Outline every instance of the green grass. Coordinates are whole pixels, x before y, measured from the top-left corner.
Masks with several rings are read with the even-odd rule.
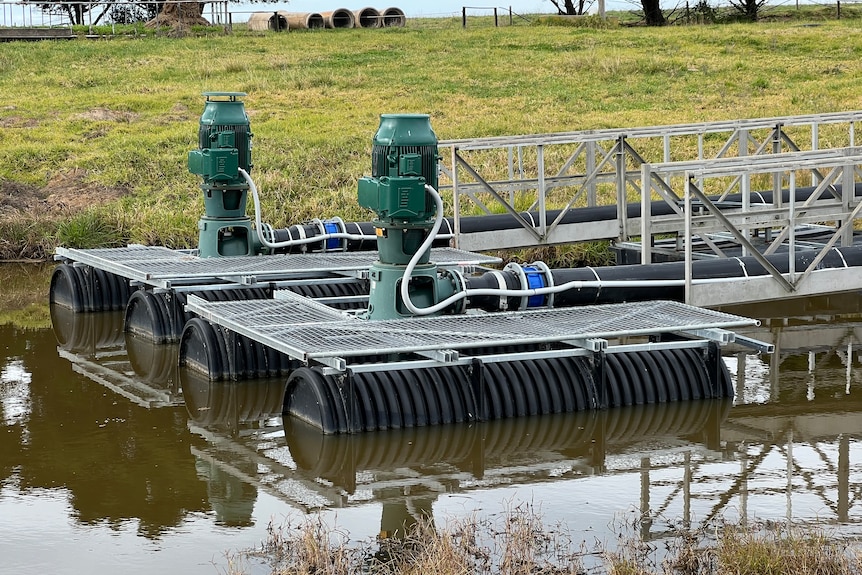
[[[369,173],[371,140],[381,113],[416,112],[430,113],[434,129],[440,139],[706,121],[859,109],[858,85],[862,70],[862,19],[827,20],[811,11],[812,27],[797,19],[762,23],[657,28],[541,25],[516,20],[516,25],[494,28],[482,22],[462,30],[458,19],[414,23],[402,29],[215,34],[210,32],[178,39],[156,35],[120,36],[105,41],[7,42],[0,53],[0,89],[13,96],[0,106],[0,185],[44,187],[56,175],[81,169],[82,185],[129,192],[121,200],[91,207],[108,244],[129,241],[187,247],[196,245],[196,220],[203,211],[197,178],[186,170],[186,153],[195,147],[203,91],[244,91],[255,137],[253,174],[262,192],[264,218],[277,227],[315,217],[369,218],[356,204],[356,178]],[[33,237],[29,226],[16,220],[3,224],[11,236],[40,246],[22,251],[22,245],[5,246],[3,257],[47,254],[58,241],[72,242],[72,236],[92,240],[92,234],[59,234],[58,225],[68,216],[44,217],[50,224]]]

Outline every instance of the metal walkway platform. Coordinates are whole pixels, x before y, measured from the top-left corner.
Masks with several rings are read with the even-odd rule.
[[[235,302],[209,302],[194,296],[189,298],[187,309],[214,323],[259,342],[301,361],[326,365],[334,372],[389,369],[465,363],[472,360],[460,357],[458,350],[536,343],[566,343],[569,349],[519,353],[518,358],[569,355],[599,351],[629,351],[638,346],[621,345],[609,350],[606,339],[680,332],[728,343],[734,341],[736,335],[724,329],[758,325],[756,320],[670,301],[657,301],[518,312],[425,317],[383,321],[367,321],[340,312],[291,292],[279,292],[279,299]],[[425,361],[349,365],[348,358],[365,358],[384,354],[419,354],[430,359]],[[483,361],[507,361],[512,359],[512,353],[492,357],[482,356]],[[639,349],[656,349],[663,344],[645,343]]]
[[[363,278],[378,255],[377,251],[286,254],[263,256],[244,256],[225,258],[200,258],[187,251],[173,250],[164,247],[133,245],[125,248],[91,249],[87,250],[63,248],[57,248],[55,257],[94,267],[155,288],[170,289],[180,285],[219,283],[250,285],[261,282],[323,276],[327,274],[339,274]],[[443,267],[469,267],[499,263],[501,259],[451,248],[432,248],[431,260]]]

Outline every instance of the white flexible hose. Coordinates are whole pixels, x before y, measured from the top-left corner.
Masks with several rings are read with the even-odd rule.
[[[255,224],[257,236],[261,244],[271,249],[274,249],[324,241],[331,239],[343,239],[357,241],[376,241],[376,236],[370,235],[340,233],[330,233],[318,235],[312,237],[292,239],[280,242],[271,242],[263,235],[263,225],[261,221],[261,211],[259,197],[256,186],[248,173],[244,169],[239,168],[239,172],[245,180],[248,185],[252,195],[255,211]]]
[[[413,271],[418,262],[426,251],[430,249],[437,233],[442,225],[444,209],[442,199],[438,192],[431,186],[426,183],[425,188],[426,192],[430,194],[435,201],[436,209],[435,221],[431,231],[409,262],[404,272],[400,288],[400,294],[405,307],[412,313],[416,315],[428,315],[446,307],[448,304],[459,300],[466,296],[465,292],[460,292],[442,302],[447,304],[439,308],[440,303],[435,305],[427,308],[417,308],[411,301],[408,288],[410,279]],[[464,293],[461,297],[454,297]]]

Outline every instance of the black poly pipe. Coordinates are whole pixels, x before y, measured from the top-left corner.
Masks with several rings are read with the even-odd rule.
[[[594,282],[601,281],[683,280],[685,276],[685,261],[653,264],[556,269],[550,270],[555,286],[574,281]],[[684,301],[684,286],[631,286],[622,287],[587,287],[567,290],[554,295],[554,307],[641,301],[661,299]],[[750,276],[764,276],[770,273],[752,256],[707,260],[699,260],[692,263],[692,279],[735,278]],[[832,248],[817,266],[828,269],[862,266],[862,246]],[[499,289],[498,278],[501,273],[508,289],[521,289],[520,280],[513,272],[487,272],[480,276],[465,277],[467,289]],[[470,296],[470,307],[491,311],[500,309],[498,296]],[[804,271],[818,254],[820,250],[805,250],[796,253],[795,270]],[[764,257],[783,274],[790,270],[787,252]],[[508,309],[518,309],[521,297],[515,297],[508,300]]]
[[[519,229],[521,225],[510,213],[479,216],[462,217],[460,221],[460,229],[462,233],[473,233],[514,229]],[[617,217],[617,205],[601,206],[570,209],[559,224],[569,224],[602,221],[615,221]],[[275,241],[279,242],[306,237],[311,238],[321,235],[320,228],[314,224],[302,224],[274,230]],[[346,233],[375,236],[375,225],[371,222],[345,222]],[[348,240],[347,251],[377,250],[376,240],[371,239],[366,241]],[[322,243],[313,242],[274,250],[278,253],[292,253],[306,250],[317,251],[322,249]],[[650,211],[653,216],[668,215],[673,213],[672,207],[663,201],[652,201]],[[771,204],[773,199],[773,191],[751,192],[751,201],[756,204]],[[719,204],[738,209],[742,201],[742,194],[733,194],[724,198]],[[816,187],[801,187],[796,190],[796,202],[804,202],[813,192]],[[627,217],[633,218],[641,217],[641,202],[627,203]],[[441,233],[446,234],[454,230],[454,219],[446,217],[441,227]],[[527,221],[538,222],[539,212],[520,212],[519,215]],[[547,215],[548,221],[554,221],[563,210],[548,210]],[[449,239],[435,239],[433,247],[449,246]],[[855,183],[855,195],[862,195],[862,183]],[[789,201],[789,190],[785,189],[782,195],[784,204]],[[842,185],[834,185],[840,198]],[[718,196],[709,196],[712,201],[717,202]]]
[[[583,357],[568,357],[518,360],[486,364],[477,379],[464,366],[451,366],[349,374],[347,383],[339,383],[335,376],[325,376],[317,369],[301,367],[290,374],[285,391],[284,412],[320,429],[324,434],[339,434],[474,421],[482,421],[634,405],[663,403],[674,400],[733,397],[733,387],[727,368],[710,372],[702,350],[685,348],[596,355],[604,357],[602,362]],[[606,397],[600,397],[602,389],[610,390]],[[717,349],[717,344],[711,343],[710,348]]]
[[[375,226],[374,222],[345,222],[345,232],[349,234],[370,236],[368,240],[347,240],[347,251],[370,251],[377,250],[377,246]],[[319,226],[315,224],[300,224],[273,230],[274,237],[272,241],[276,243],[304,238],[313,238],[322,235]],[[280,254],[308,251],[323,251],[326,239],[319,242],[312,242],[277,248],[273,251]],[[449,238],[436,238],[432,247],[445,247],[449,245]],[[445,234],[453,228],[451,218],[445,218],[449,221],[442,223],[441,232]],[[346,240],[333,238],[340,243]]]
[[[49,292],[49,303],[66,307],[76,312],[114,311],[124,309],[125,303],[133,291],[127,279],[107,271],[89,266],[73,266],[66,263],[57,265],[52,274]]]
[[[469,233],[513,229],[518,229],[520,225],[511,214],[490,215],[461,218],[460,229],[462,233]],[[559,224],[568,224],[601,221],[615,221],[617,217],[617,205],[576,208],[570,209]],[[650,209],[651,216],[668,215],[674,212],[672,207],[663,201],[652,201]],[[773,200],[773,191],[751,192],[751,202],[758,204],[771,204]],[[741,206],[742,194],[734,194],[726,197],[719,203],[719,207],[725,204],[731,204],[727,207],[737,208]],[[801,187],[796,190],[795,198],[796,202],[804,202],[814,191],[816,187]],[[641,216],[641,202],[627,203],[627,217],[636,218]],[[520,212],[521,216],[528,221],[538,221],[539,212]],[[554,221],[563,210],[549,210],[546,215],[549,222]],[[789,190],[785,189],[782,196],[785,205],[789,200]],[[856,183],[855,194],[862,195],[862,183]],[[719,196],[709,196],[710,200],[717,202]],[[840,194],[842,187],[836,184],[835,189]]]

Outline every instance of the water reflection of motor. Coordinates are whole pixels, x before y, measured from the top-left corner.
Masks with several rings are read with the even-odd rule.
[[[196,455],[195,462],[195,468],[199,478],[203,479],[207,486],[207,493],[209,502],[216,515],[217,524],[229,526],[248,526],[253,524],[252,517],[255,503],[257,499],[257,489],[239,477],[221,468],[219,463],[211,459]]]

